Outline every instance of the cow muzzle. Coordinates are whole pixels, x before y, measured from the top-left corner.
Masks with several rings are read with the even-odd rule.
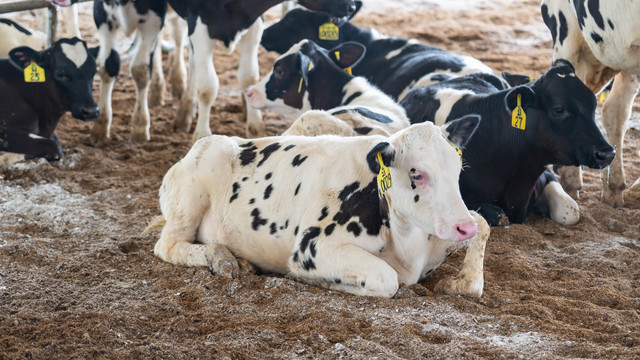
[[[83,106],[79,108],[78,114],[72,114],[74,118],[84,121],[93,121],[98,118],[98,117],[100,113],[99,108],[97,105],[92,105],[90,106]]]
[[[609,145],[608,146],[597,149],[594,151],[592,156],[595,164],[594,168],[599,169],[605,168],[610,165],[615,157],[616,153],[615,149]]]

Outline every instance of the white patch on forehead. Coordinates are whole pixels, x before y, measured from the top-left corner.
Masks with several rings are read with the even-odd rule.
[[[305,38],[304,40],[302,40],[298,43],[294,45],[285,53],[281,55],[278,59],[278,60],[283,58],[289,55],[297,52],[301,49],[302,45],[308,42],[307,38],[306,40]]]
[[[43,139],[45,138],[36,134],[30,133],[29,134],[28,136],[33,139]]]
[[[449,115],[453,107],[463,96],[468,95],[473,95],[474,93],[470,90],[443,89],[437,91],[434,97],[436,100],[440,101],[440,106],[436,112],[434,121],[437,126],[442,126],[445,122]]]
[[[85,47],[82,42],[78,42],[73,45],[66,43],[62,43],[61,46],[63,54],[79,68],[84,64],[87,59],[88,55]]]
[[[559,76],[561,78],[565,78],[566,75],[564,74],[557,74],[557,76]]]

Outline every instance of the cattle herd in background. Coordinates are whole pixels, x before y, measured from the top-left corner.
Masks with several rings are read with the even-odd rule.
[[[622,157],[625,128],[640,82],[640,24],[633,16],[640,13],[640,0],[623,3],[543,0],[540,13],[554,40],[549,70],[537,78],[502,72],[502,78],[477,59],[405,39],[387,36],[349,23],[364,4],[353,0],[297,0],[304,7],[291,10],[278,22],[265,29],[261,14],[283,0],[251,1],[142,0],[124,1],[95,0],[93,11],[100,47],[88,48],[80,38],[62,39],[45,49],[44,35],[1,18],[0,86],[4,95],[0,112],[0,150],[56,161],[64,154],[53,130],[66,110],[77,120],[96,120],[89,135],[96,145],[109,140],[112,119],[111,94],[122,63],[113,46],[118,29],[139,39],[130,67],[137,94],[131,120],[131,141],[150,140],[150,106],[163,103],[164,81],[161,64],[159,34],[165,22],[170,24],[175,45],[169,82],[178,106],[173,130],[190,131],[193,116],[197,113],[192,150],[166,174],[160,192],[161,215],[146,230],[163,229],[154,251],[162,259],[179,265],[208,266],[223,277],[239,275],[239,257],[261,269],[281,273],[310,284],[360,295],[393,296],[400,285],[419,282],[462,244],[469,244],[459,276],[441,280],[435,288],[448,294],[482,295],[482,264],[489,226],[522,223],[530,212],[548,213],[555,222],[571,226],[580,220],[577,198],[582,185],[580,166],[609,170],[603,178],[603,202],[622,207],[625,184]],[[239,49],[238,80],[246,110],[246,136],[255,140],[210,135],[210,109],[218,94],[219,82],[212,59],[216,40],[229,52]],[[282,136],[266,137],[261,110],[271,110],[292,118],[292,125]],[[603,121],[611,146],[595,124],[596,95],[615,76],[612,89],[603,106]],[[257,58],[259,46],[281,54],[270,72],[260,81]],[[94,102],[91,86],[96,71],[101,79],[98,105]],[[184,63],[184,45],[187,33],[190,45],[188,72]],[[549,165],[563,166],[559,183]],[[50,0],[59,6],[71,6],[76,0]]]

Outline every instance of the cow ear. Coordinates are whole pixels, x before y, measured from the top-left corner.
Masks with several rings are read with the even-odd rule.
[[[308,78],[309,74],[313,72],[315,68],[315,65],[309,57],[299,52],[297,55],[298,55],[298,60],[300,65],[300,69],[303,81],[304,81],[305,86],[308,86]]]
[[[36,51],[29,47],[23,46],[12,49],[9,53],[9,58],[12,64],[21,70],[25,69],[27,67],[31,64],[32,60],[37,63],[41,62],[40,54]]]
[[[359,12],[362,7],[363,3],[362,1],[355,1],[356,9],[353,14],[352,13],[349,17],[349,21],[350,20]]]
[[[373,147],[367,155],[367,162],[371,171],[376,174],[380,172],[380,167],[378,158],[377,154],[380,153],[385,166],[392,166],[394,162],[396,152],[394,148],[390,143],[386,142],[380,142]]]
[[[461,118],[447,122],[445,125],[441,126],[441,130],[447,139],[459,147],[464,147],[476,130],[480,122],[481,118],[480,115],[467,115]]]
[[[502,76],[507,83],[508,83],[510,87],[514,87],[525,84],[531,82],[536,79],[532,77],[526,75],[514,74],[502,71]]]
[[[512,90],[508,92],[505,101],[505,106],[510,114],[518,105],[518,95],[520,95],[520,106],[524,109],[535,104],[536,100],[536,95],[532,88],[528,86],[523,85],[512,88]]]
[[[364,56],[366,52],[366,48],[362,44],[355,42],[346,42],[337,46],[329,51],[329,56],[339,67],[343,68],[350,68],[355,66],[361,61]]]

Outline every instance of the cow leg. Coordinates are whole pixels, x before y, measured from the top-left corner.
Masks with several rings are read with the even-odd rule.
[[[115,36],[116,26],[111,28],[104,22],[98,29],[98,36],[100,45],[97,59],[98,71],[100,78],[100,94],[98,103],[100,111],[99,117],[93,125],[90,132],[91,143],[100,144],[110,138],[110,129],[112,121],[112,92],[115,81],[120,69],[120,61],[119,56],[113,48],[113,40]]]
[[[608,177],[603,177],[603,188],[602,201],[614,207],[620,207],[624,205],[622,192],[625,188],[625,176],[623,164],[623,146],[624,136],[626,132],[626,123],[631,114],[632,106],[640,85],[640,77],[626,72],[621,72],[614,79],[613,87],[609,96],[605,102],[602,110],[603,124],[607,132],[608,141],[615,147],[617,153],[609,169]]]
[[[160,38],[156,43],[155,48],[152,53],[151,58],[152,69],[151,70],[151,81],[149,93],[149,104],[151,107],[162,106],[164,105],[164,92],[166,88],[166,84],[162,64],[162,49]]]
[[[63,22],[63,32],[65,35],[65,37],[76,37],[81,38],[78,22],[78,5],[74,3],[74,5],[66,7],[58,8],[62,12]]]
[[[296,262],[296,254],[290,263],[288,277],[311,285],[358,295],[386,297],[392,297],[397,291],[399,286],[398,275],[394,269],[382,259],[353,244],[338,243],[322,239],[315,243],[314,250],[298,256]]]
[[[577,223],[580,218],[580,212],[578,204],[572,197],[567,194],[554,176],[544,185],[540,198],[537,200],[544,203],[548,206],[550,218],[563,225],[572,225]]]
[[[138,28],[138,32],[141,38],[139,46],[131,63],[131,73],[136,86],[136,102],[134,106],[131,123],[132,124],[131,135],[132,141],[141,141],[150,140],[150,118],[148,106],[148,96],[150,79],[151,73],[150,62],[153,51],[156,46],[162,26],[162,21],[155,13],[151,12],[147,21]]]
[[[560,181],[561,184],[566,193],[570,195],[574,199],[579,199],[579,192],[582,188],[583,184],[582,175],[582,171],[581,167],[564,166],[558,168],[559,175],[561,176]]]
[[[476,236],[469,241],[465,257],[461,269],[456,277],[447,277],[440,280],[433,289],[437,292],[444,293],[450,295],[461,295],[480,298],[482,296],[484,283],[483,268],[484,256],[486,244],[490,234],[490,228],[487,222],[477,213],[471,212],[478,224],[478,232]]]
[[[184,59],[184,48],[186,36],[186,23],[173,11],[167,13],[167,20],[170,25],[171,32],[175,45],[174,51],[170,54],[169,79],[173,100],[176,101],[181,98],[186,86],[186,65]]]
[[[238,76],[242,93],[243,105],[246,115],[246,136],[249,138],[262,137],[266,136],[265,126],[262,117],[261,111],[248,105],[248,100],[246,96],[245,91],[248,87],[257,83],[259,79],[258,49],[264,28],[264,23],[259,17],[243,36],[238,43],[238,48],[240,52],[240,63],[238,69]]]
[[[6,129],[0,130],[0,151],[12,152],[13,153],[25,154],[24,159],[43,157],[50,161],[55,161],[63,158],[63,152],[59,142],[55,135],[50,139],[45,138],[35,134],[21,131]]]

